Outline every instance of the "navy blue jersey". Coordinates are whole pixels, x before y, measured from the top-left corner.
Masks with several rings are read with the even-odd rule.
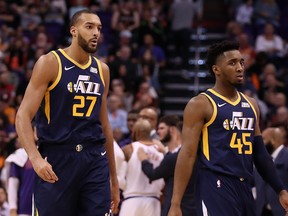
[[[203,94],[209,99],[213,106],[213,113],[211,118],[204,126],[202,130],[201,148],[199,148],[199,155],[201,166],[215,172],[233,176],[247,178],[251,179],[253,171],[253,143],[255,132],[255,126],[257,117],[255,109],[244,94],[237,92],[238,96],[237,100],[233,102],[224,97],[213,90],[209,89]]]
[[[81,65],[68,56],[62,49],[52,52],[57,59],[59,67],[58,75],[56,79],[48,88],[46,92],[40,108],[36,114],[37,133],[40,143],[44,143],[85,142],[104,142],[105,139],[103,133],[101,124],[99,118],[99,114],[105,85],[103,75],[101,64],[98,59],[90,56],[87,64]]]

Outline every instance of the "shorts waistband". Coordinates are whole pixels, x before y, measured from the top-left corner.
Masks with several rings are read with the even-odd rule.
[[[43,143],[39,145],[39,151],[46,151],[53,150],[67,152],[79,152],[79,153],[86,150],[98,148],[101,148],[105,145],[102,143],[93,142],[90,142],[86,143],[80,143],[62,144],[47,144]]]
[[[141,195],[137,196],[130,196],[123,199],[123,201],[126,200],[133,198],[152,198],[156,199],[160,201],[160,198],[156,196],[150,196]]]
[[[249,180],[249,178],[242,176],[244,177],[231,175],[228,174],[215,171],[209,170],[211,169],[203,168],[201,169],[204,171],[205,171],[213,173],[217,175],[222,176],[228,177],[233,179],[238,180],[241,182],[248,182]]]

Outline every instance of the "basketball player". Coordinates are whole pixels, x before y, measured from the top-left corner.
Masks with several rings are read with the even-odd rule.
[[[280,202],[286,211],[288,211],[288,194],[278,176],[272,161],[264,146],[259,127],[259,110],[255,100],[246,96],[236,89],[244,83],[244,61],[242,56],[239,51],[239,45],[233,42],[226,41],[212,45],[209,50],[206,63],[215,76],[216,80],[214,87],[200,94],[189,101],[184,111],[184,118],[182,134],[183,143],[176,163],[174,189],[169,216],[182,216],[180,206],[181,200],[195,163],[197,151],[198,149],[199,170],[198,177],[199,181],[196,184],[196,203],[197,215],[224,216],[255,216],[254,202],[251,190],[251,181],[253,177],[253,162],[261,175],[279,195]]]
[[[145,152],[151,156],[149,162],[153,164],[153,167],[157,167],[160,163],[163,158],[163,154],[158,151],[157,146],[152,140],[150,136],[151,131],[152,127],[150,123],[147,119],[138,119],[135,124],[133,128],[133,143],[126,145],[122,148],[127,162],[126,185],[123,189],[123,193],[124,199],[122,203],[120,211],[119,216],[160,216],[161,210],[160,197],[162,188],[164,187],[164,180],[160,179],[150,182],[149,178],[142,172],[141,167],[141,162],[138,158],[137,152],[139,148],[143,148]]]
[[[116,211],[119,200],[119,189],[115,167],[112,131],[108,121],[106,99],[109,86],[109,67],[92,56],[96,50],[102,26],[99,17],[95,14],[87,10],[83,10],[74,14],[71,19],[70,30],[72,37],[72,42],[69,47],[51,52],[39,58],[34,67],[33,74],[18,112],[16,123],[17,131],[21,142],[26,151],[35,171],[39,177],[36,181],[35,196],[35,214],[43,216],[58,216],[62,215],[77,216],[99,216],[108,215],[110,208]],[[35,144],[31,122],[36,114],[37,135],[39,139],[39,152]]]

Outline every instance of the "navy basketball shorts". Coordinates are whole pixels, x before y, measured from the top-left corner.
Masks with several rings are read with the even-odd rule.
[[[95,144],[83,145],[77,145],[46,147],[40,148],[40,153],[51,165],[59,180],[55,183],[48,183],[37,177],[35,185],[34,204],[34,215],[45,216],[101,216],[108,215],[110,208],[111,199],[109,169],[108,160],[106,156],[106,151],[103,145],[99,145]]]
[[[242,178],[233,177],[212,172],[206,169],[200,169],[198,173],[198,177],[196,187],[196,207],[198,216],[255,216],[255,205],[253,196],[251,190],[251,186],[248,181]]]

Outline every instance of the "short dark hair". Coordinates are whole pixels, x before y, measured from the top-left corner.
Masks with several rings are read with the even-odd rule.
[[[178,116],[174,115],[166,115],[162,117],[161,117],[159,121],[159,123],[164,123],[169,126],[173,126],[177,127],[179,122],[180,122],[180,118]]]
[[[95,13],[87,9],[83,9],[83,10],[78,11],[75,13],[73,15],[70,20],[69,27],[74,26],[75,26],[75,25],[77,22],[79,17],[83,14],[93,14],[97,15]]]
[[[225,52],[227,51],[234,50],[239,50],[239,43],[237,42],[225,40],[226,41],[224,41],[211,45],[209,49],[208,50],[206,61],[206,64],[211,74],[214,76],[213,69],[212,71],[212,66],[215,65],[217,58]]]

